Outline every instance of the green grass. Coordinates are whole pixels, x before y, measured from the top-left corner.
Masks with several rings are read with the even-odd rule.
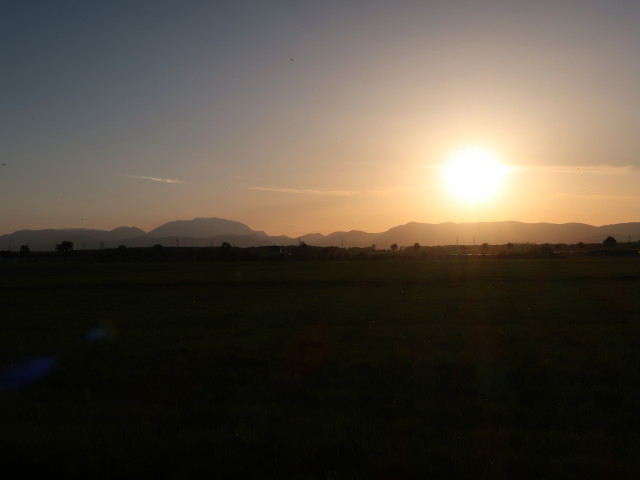
[[[71,476],[87,474],[105,478],[161,475],[179,478],[214,473],[222,478],[247,476],[265,478],[423,478],[431,476],[506,477],[632,477],[640,473],[636,451],[640,441],[640,262],[632,259],[592,259],[315,262],[271,262],[192,264],[100,264],[65,262],[0,265],[0,369],[35,355],[51,354],[59,358],[56,368],[42,380],[18,392],[0,394],[0,445],[6,464]],[[88,342],[83,337],[100,324],[110,332],[107,340]]]

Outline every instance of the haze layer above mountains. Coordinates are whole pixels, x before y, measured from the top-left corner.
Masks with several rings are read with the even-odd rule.
[[[238,247],[274,245],[294,245],[301,241],[314,246],[368,247],[374,244],[380,249],[387,249],[390,245],[409,246],[418,243],[422,245],[482,244],[531,243],[600,243],[609,235],[620,241],[640,239],[640,222],[598,226],[576,223],[559,224],[543,223],[525,223],[512,221],[496,222],[431,224],[414,222],[394,227],[384,232],[370,233],[361,231],[335,232],[328,235],[309,234],[296,238],[285,236],[269,236],[265,232],[253,230],[243,223],[219,218],[196,218],[192,220],[172,221],[147,232],[135,227],[119,227],[110,231],[90,229],[63,229],[23,230],[0,236],[0,250],[14,250],[25,244],[35,251],[49,251],[55,249],[56,244],[66,240],[73,242],[76,249],[112,248],[122,245],[129,247],[146,247],[156,245],[190,247],[220,246],[224,241]]]

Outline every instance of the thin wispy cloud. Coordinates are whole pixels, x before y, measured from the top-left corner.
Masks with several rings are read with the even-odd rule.
[[[562,193],[556,193],[553,197],[560,198],[568,199],[595,200],[614,200],[628,202],[636,202],[640,201],[640,195],[627,195],[605,194],[584,194]]]
[[[532,172],[558,174],[583,174],[606,175],[623,175],[632,173],[637,171],[632,165],[621,166],[607,165],[602,165],[506,165],[510,172]],[[429,169],[445,169],[447,165],[425,165]]]
[[[248,187],[249,190],[270,192],[307,195],[326,196],[353,197],[380,197],[390,195],[402,189],[395,188],[380,190],[334,190],[312,189],[307,189],[291,188],[272,186],[265,186],[257,185]]]
[[[180,180],[168,178],[162,178],[146,176],[130,175],[126,175],[127,177],[139,179],[148,180],[156,182],[174,184],[185,184],[186,182]]]
[[[633,166],[629,165],[624,166],[602,165],[549,165],[545,166],[517,166],[511,167],[516,171],[539,172],[543,173],[564,174],[584,174],[607,175],[622,175],[632,173],[634,170]]]

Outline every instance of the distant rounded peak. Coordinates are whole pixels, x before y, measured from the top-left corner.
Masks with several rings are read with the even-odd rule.
[[[208,223],[227,224],[242,225],[246,225],[241,222],[233,220],[216,217],[196,217],[190,220],[178,220],[171,222],[167,223]]]
[[[134,231],[142,232],[144,231],[137,227],[127,226],[120,226],[111,230],[111,232],[115,232]]]
[[[391,228],[387,230],[387,232],[410,229],[420,228],[424,228],[430,226],[431,224],[424,223],[420,222],[410,222],[408,223],[392,227]]]
[[[243,223],[233,220],[226,219],[215,217],[196,217],[190,220],[186,219],[180,219],[167,222],[160,226],[170,225],[183,224],[204,224],[202,223],[211,224],[225,224],[244,225]]]
[[[251,228],[241,222],[213,217],[209,218],[197,217],[190,220],[176,220],[168,222],[148,232],[152,236],[183,236],[201,238],[205,238],[228,234],[244,235],[256,233]]]

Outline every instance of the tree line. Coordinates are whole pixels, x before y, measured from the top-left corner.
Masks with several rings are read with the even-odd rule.
[[[588,244],[581,242],[574,244],[535,244],[529,243],[492,245],[485,243],[474,245],[423,246],[416,242],[410,246],[399,246],[395,242],[386,249],[373,244],[367,247],[324,247],[310,246],[303,242],[293,246],[236,247],[227,242],[215,247],[166,247],[159,244],[151,247],[127,247],[123,245],[116,248],[93,250],[75,250],[73,242],[63,241],[56,245],[55,252],[31,252],[27,245],[22,245],[18,252],[0,252],[2,258],[15,258],[25,260],[52,258],[63,258],[92,259],[101,261],[218,261],[255,260],[302,260],[397,259],[435,259],[449,257],[484,256],[498,258],[538,258],[573,255],[630,254],[638,254],[639,242],[619,244],[614,237],[609,236],[600,243]]]

